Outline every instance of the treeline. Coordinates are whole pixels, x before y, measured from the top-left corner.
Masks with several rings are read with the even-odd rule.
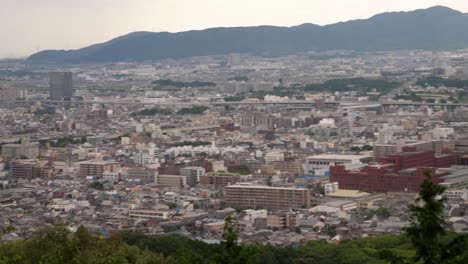
[[[335,79],[329,80],[323,83],[315,84],[309,84],[304,86],[304,90],[306,91],[323,92],[321,91],[334,92],[340,92],[355,91],[370,92],[375,89],[378,92],[386,92],[396,88],[400,86],[401,84],[397,82],[391,82],[381,79],[354,78],[345,78],[343,79]]]
[[[125,232],[117,233],[106,238],[88,232],[84,227],[80,227],[73,235],[63,225],[51,228],[40,229],[35,238],[28,240],[4,243],[0,243],[0,263],[28,263],[140,263],[209,264],[227,263],[240,264],[248,263],[275,264],[306,264],[311,263],[320,264],[407,263],[425,263],[423,262],[404,262],[391,259],[414,259],[416,251],[411,242],[406,236],[387,235],[375,237],[347,240],[337,244],[320,241],[311,241],[303,245],[282,247],[269,245],[253,244],[238,244],[236,233],[226,231],[221,244],[210,244],[176,235],[149,236],[134,232]],[[446,263],[468,263],[468,251],[462,251],[456,259]],[[451,239],[461,238],[460,235],[450,234]],[[468,246],[466,242],[461,246]]]
[[[416,81],[416,85],[423,86],[431,86],[438,87],[443,86],[450,87],[463,88],[468,87],[468,80],[458,79],[447,79],[439,77],[434,76],[430,76],[430,77],[419,79]]]
[[[0,243],[0,263],[5,264],[62,264],[66,263],[87,264],[118,264],[122,263],[157,264],[174,263],[168,258],[156,253],[135,246],[131,246],[125,243],[120,234],[116,234],[108,238],[101,238],[95,235],[91,235],[84,227],[80,226],[75,234],[71,234],[65,225],[59,225],[52,228],[39,228],[34,239],[4,243]]]
[[[62,147],[66,147],[67,145],[78,144],[83,144],[87,142],[87,137],[85,136],[78,138],[71,136],[66,136],[57,140],[40,140],[39,142],[41,146],[45,146],[48,142],[51,147],[57,147],[61,148]]]
[[[185,82],[181,81],[174,81],[170,79],[159,79],[161,80],[156,80],[151,83],[155,85],[163,87],[174,87],[178,88],[191,87],[211,87],[216,86],[216,83],[212,82],[198,81]]]
[[[182,115],[192,115],[203,114],[207,109],[208,111],[209,107],[203,106],[192,106],[194,107],[187,108],[183,108],[178,111],[177,114]]]
[[[225,102],[230,102],[243,101],[245,98],[245,96],[239,95],[235,96],[228,96],[223,98]]]
[[[172,114],[172,111],[169,109],[164,109],[156,107],[155,108],[145,109],[135,112],[132,113],[131,116],[152,116],[157,114],[161,114],[165,115]]]

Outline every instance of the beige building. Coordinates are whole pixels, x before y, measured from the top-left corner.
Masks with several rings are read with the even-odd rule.
[[[272,187],[260,185],[244,184],[229,185],[225,189],[225,201],[228,206],[244,209],[257,209],[262,208],[272,210],[279,210],[284,209],[310,207],[310,190],[301,188],[277,187]]]
[[[178,175],[167,175],[161,174],[163,175],[157,175],[156,178],[156,184],[157,184],[164,187],[172,187],[182,189],[187,187],[187,181],[186,176]]]
[[[23,139],[21,143],[22,144],[7,144],[2,146],[2,155],[12,158],[16,158],[25,157],[28,159],[34,159],[38,157],[39,155],[39,143],[35,142],[36,143],[30,143],[28,139]]]
[[[80,169],[80,174],[79,172],[80,177],[94,176],[101,177],[103,176],[104,172],[117,172],[119,168],[119,164],[117,162],[99,161],[87,161],[83,162],[78,162]]]

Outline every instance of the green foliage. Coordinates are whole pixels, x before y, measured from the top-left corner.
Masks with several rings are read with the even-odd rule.
[[[419,96],[416,94],[412,92],[412,93],[404,95],[399,95],[394,98],[397,100],[406,100],[416,102],[420,102],[424,100]]]
[[[325,91],[330,92],[340,92],[353,91],[370,92],[374,90],[378,92],[384,93],[396,88],[402,84],[395,82],[391,82],[381,79],[350,78],[344,79],[335,79],[329,80],[323,83],[315,84],[309,84],[304,87],[304,91],[319,92]]]
[[[149,109],[144,109],[137,112],[134,112],[130,115],[133,116],[152,116],[158,114],[168,115],[172,113],[173,112],[169,109],[164,109],[156,107]]]
[[[363,151],[372,151],[373,149],[373,147],[369,145],[364,145],[362,148]]]
[[[23,263],[27,264],[44,263],[133,263],[142,264],[146,263],[203,264],[227,263],[240,264],[248,263],[283,264],[293,263],[300,264],[355,264],[372,263],[379,264],[402,263],[424,263],[415,261],[416,251],[412,248],[411,238],[404,236],[386,235],[375,237],[346,240],[338,244],[329,243],[324,241],[312,241],[297,247],[281,247],[269,245],[253,244],[239,244],[238,239],[237,224],[234,218],[229,215],[223,230],[222,240],[220,244],[210,244],[176,235],[149,236],[134,232],[123,232],[115,234],[108,238],[100,238],[88,232],[83,226],[79,227],[75,233],[71,234],[64,223],[58,223],[54,228],[40,228],[34,238],[29,240],[4,243],[0,243],[0,263]],[[465,249],[468,245],[463,236],[450,233],[440,242],[445,243],[445,250],[440,251],[441,259],[448,259],[437,263],[466,263],[468,253]]]
[[[241,165],[237,168],[230,171],[230,172],[234,173],[238,173],[242,175],[246,175],[250,174],[250,170],[248,166],[244,164],[242,165]]]
[[[204,146],[211,145],[211,142],[207,141],[184,141],[176,144],[176,146],[193,146],[191,147]]]
[[[423,86],[431,86],[438,87],[442,86],[451,87],[461,88],[468,87],[468,80],[458,79],[447,79],[439,77],[433,76],[431,76],[426,78],[420,79],[417,80],[416,85]]]
[[[361,150],[361,148],[357,146],[354,146],[350,148],[351,151],[356,152],[360,152]]]
[[[433,182],[431,178],[431,171],[424,171],[426,178],[422,184],[420,192],[415,204],[410,205],[410,226],[406,230],[408,236],[416,249],[416,261],[422,259],[426,264],[433,263],[441,263],[441,238],[445,233],[445,221],[443,215],[444,203],[444,198],[437,198],[441,197],[446,188]]]
[[[49,113],[48,112],[46,109],[37,109],[34,113],[35,116],[41,116]]]
[[[57,264],[70,263],[83,264],[88,263],[105,264],[109,263],[122,264],[132,263],[139,264],[162,264],[171,263],[168,259],[159,254],[153,253],[147,250],[142,250],[135,246],[129,246],[121,239],[120,235],[114,235],[109,238],[103,239],[97,237],[89,234],[85,227],[80,226],[75,234],[71,234],[64,223],[60,223],[52,228],[40,228],[34,238],[29,240],[6,243],[0,244],[0,263],[49,264]]]
[[[180,115],[196,115],[203,114],[207,109],[208,111],[209,107],[203,106],[192,106],[194,107],[187,108],[183,108],[177,112]]]
[[[68,146],[66,145],[75,144],[83,144],[87,142],[87,137],[85,136],[78,138],[71,136],[66,136],[57,140],[42,140],[40,141],[40,145],[44,146],[45,145],[48,143],[49,143],[51,147],[55,147],[60,148]]]
[[[92,183],[88,186],[91,188],[98,190],[103,190],[104,188],[104,187],[103,183],[99,182],[100,181],[96,181]]]
[[[231,261],[238,257],[241,250],[241,246],[238,243],[237,221],[231,216],[233,215],[228,215],[225,220],[225,224],[223,229],[222,240],[220,245],[220,249],[215,257],[216,263],[223,264],[223,263],[227,264],[232,263]]]
[[[240,96],[231,96],[225,97],[223,98],[225,102],[230,102],[241,101],[245,99],[245,97],[243,96],[238,95]]]
[[[273,91],[259,91],[252,93],[250,97],[257,98],[261,100],[263,100],[266,95],[271,95],[283,97],[291,97],[298,93],[300,91],[302,91],[302,88],[298,87],[284,88],[286,87],[274,87]]]
[[[216,86],[216,83],[212,82],[195,81],[189,82],[178,81],[174,81],[170,79],[162,79],[160,80],[156,80],[151,83],[154,85],[156,85],[160,87],[174,87],[178,88],[191,87],[195,87],[193,88],[200,87],[211,87]]]
[[[385,218],[383,219],[390,217],[391,215],[391,213],[389,209],[385,207],[382,207],[382,206],[378,208],[375,212],[376,215],[380,218]]]

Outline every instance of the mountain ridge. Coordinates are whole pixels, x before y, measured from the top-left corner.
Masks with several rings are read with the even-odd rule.
[[[45,50],[32,55],[27,60],[33,63],[95,63],[125,61],[136,61],[172,59],[212,55],[223,55],[233,53],[244,53],[262,55],[273,55],[312,51],[334,50],[338,49],[362,51],[378,51],[411,49],[446,50],[453,49],[468,48],[468,16],[462,12],[442,6],[435,6],[430,8],[404,12],[390,12],[377,14],[367,19],[360,19],[330,24],[324,26],[308,23],[290,27],[272,26],[265,25],[252,27],[220,27],[172,33],[168,32],[149,32],[145,31],[133,32],[113,39],[109,41],[74,50]]]

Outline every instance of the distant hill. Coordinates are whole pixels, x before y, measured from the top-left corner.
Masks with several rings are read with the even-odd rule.
[[[323,26],[305,24],[293,27],[277,27],[271,26],[216,28],[176,33],[167,33],[137,32],[122,36],[105,43],[94,45],[76,50],[47,50],[31,55],[28,60],[34,63],[96,63],[105,62],[157,60],[171,58],[183,58],[210,55],[220,55],[234,53],[245,53],[261,55],[275,55],[309,51],[335,50],[340,49],[362,51],[381,51],[410,49],[445,50],[463,48],[468,48],[468,15],[443,6],[436,6],[431,8],[405,12],[382,13],[365,20],[355,20]]]

